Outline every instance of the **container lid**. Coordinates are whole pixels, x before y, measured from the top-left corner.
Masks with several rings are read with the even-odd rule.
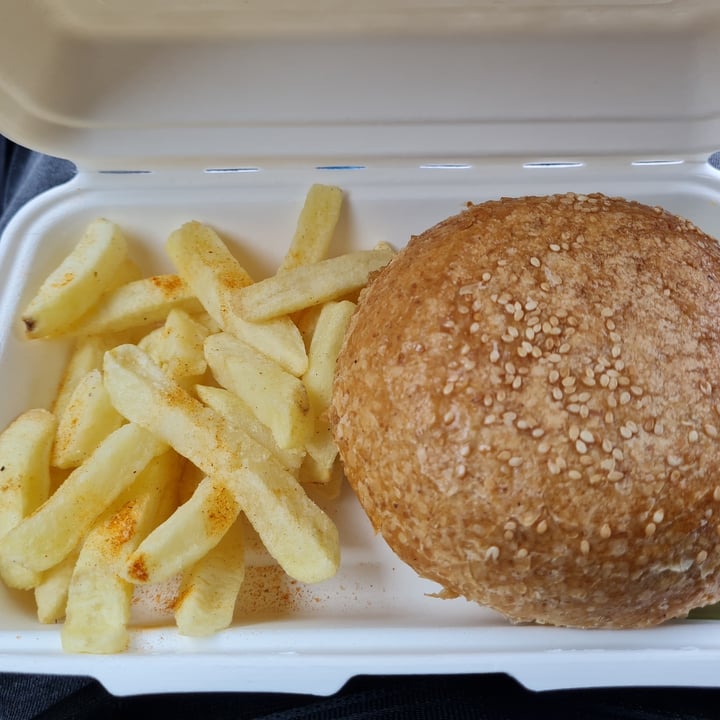
[[[360,163],[381,159],[410,157],[439,162],[493,155],[555,160],[594,154],[635,154],[638,159],[709,154],[720,146],[720,5],[714,0],[374,0],[356,4],[341,0],[267,0],[195,2],[191,0],[13,0],[0,25],[0,131],[24,145],[73,160],[83,167],[108,170],[138,170],[179,164],[244,165],[279,162]]]

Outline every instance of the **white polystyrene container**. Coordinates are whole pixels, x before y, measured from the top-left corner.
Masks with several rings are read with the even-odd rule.
[[[101,214],[120,224],[131,239],[134,256],[149,270],[170,269],[161,249],[168,232],[192,218],[214,225],[256,277],[270,272],[284,252],[309,184],[320,181],[343,186],[347,197],[333,253],[386,241],[397,245],[473,200],[571,190],[620,195],[667,207],[720,238],[720,175],[706,160],[720,145],[720,6],[713,0],[471,0],[448,3],[402,0],[369,3],[149,0],[108,3],[91,0],[7,1],[0,27],[0,131],[24,144],[77,162],[76,179],[36,199],[15,217],[0,242],[0,427],[27,407],[48,405],[59,378],[67,347],[24,341],[17,325],[18,312],[44,276],[70,248],[87,222]],[[283,581],[271,572],[252,582],[231,629],[203,640],[178,636],[160,598],[148,592],[136,600],[131,649],[118,656],[66,655],[60,650],[59,627],[38,624],[30,595],[0,589],[0,670],[94,675],[115,694],[207,690],[274,690],[330,694],[355,674],[505,672],[534,689],[614,685],[719,685],[720,622],[687,620],[638,631],[587,631],[511,625],[495,613],[464,601],[434,599],[435,585],[418,579],[374,534],[349,489],[328,508],[342,532],[343,561],[336,579],[309,587]]]

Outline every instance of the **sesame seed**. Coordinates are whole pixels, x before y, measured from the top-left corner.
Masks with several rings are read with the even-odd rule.
[[[508,461],[508,465],[511,467],[519,467],[523,462],[523,458],[518,456],[513,456],[515,457],[511,457]]]
[[[602,442],[602,448],[605,452],[609,453],[612,452],[613,448],[612,442],[609,439],[605,438]]]
[[[493,349],[490,354],[489,358],[492,363],[496,363],[499,359],[500,358],[500,354],[498,350],[497,349]]]
[[[492,406],[494,401],[492,395],[488,393],[486,393],[483,397],[483,405],[486,407],[490,407]]]
[[[517,414],[512,411],[508,411],[502,414],[504,424],[511,426],[517,418]]]
[[[545,520],[541,520],[538,524],[536,529],[539,534],[543,534],[547,531],[548,527],[547,523]]]
[[[695,430],[691,430],[688,434],[688,441],[692,443],[697,442],[699,439],[699,435],[697,431]]]
[[[609,337],[612,342],[615,343],[620,343],[621,341],[621,336],[616,332],[613,331],[609,333]]]
[[[489,547],[486,551],[485,556],[486,560],[490,560],[497,561],[499,557],[500,551],[498,547],[493,545]]]
[[[587,452],[587,447],[586,443],[579,439],[578,439],[575,444],[576,449],[579,453],[583,454]]]
[[[546,454],[550,449],[550,445],[546,442],[541,442],[538,446],[537,451],[541,454]]]
[[[582,554],[586,555],[589,553],[590,547],[589,542],[585,539],[583,539],[580,544],[580,550]]]
[[[709,396],[712,394],[712,386],[710,382],[702,380],[699,384],[700,390],[704,395]]]
[[[482,276],[482,280],[486,282],[488,282],[492,277],[491,273],[489,272],[484,272]]]
[[[561,249],[560,245],[553,243],[549,245],[549,249],[554,252],[559,252]]]
[[[623,451],[619,448],[613,448],[612,451],[612,457],[616,460],[620,462],[624,461],[624,455]]]
[[[625,425],[624,425],[620,427],[619,431],[622,437],[626,439],[628,439],[632,438],[633,434],[631,430]]]
[[[520,388],[522,384],[522,379],[520,376],[516,376],[513,380],[511,387],[516,390]]]
[[[621,352],[621,346],[619,345],[614,345],[611,350],[611,354],[613,358],[617,358],[620,356]]]
[[[563,379],[561,383],[563,387],[570,388],[568,387],[574,386],[575,382],[575,378],[572,376],[568,376]]]
[[[619,481],[623,479],[624,475],[622,472],[614,470],[614,471],[609,472],[607,477],[610,482],[615,482]]]
[[[548,379],[550,383],[554,383],[558,381],[560,376],[559,372],[555,369],[552,369],[548,375]]]
[[[646,525],[645,529],[645,533],[647,537],[652,537],[655,533],[656,529],[656,525],[655,524],[651,522]]]
[[[580,407],[580,417],[585,418],[589,417],[589,408],[586,404],[582,404]]]
[[[563,399],[563,393],[561,389],[556,387],[557,388],[553,388],[552,393],[553,398],[558,401]]]
[[[610,411],[607,411],[604,416],[604,422],[609,425],[613,425],[614,423],[614,413]]]
[[[531,354],[533,358],[538,359],[542,356],[542,351],[539,347],[535,346],[534,346]]]
[[[535,268],[540,267],[541,263],[539,259],[537,257],[533,256],[530,258],[530,262]]]
[[[568,433],[570,440],[574,441],[578,439],[580,435],[580,428],[574,424],[570,426]]]
[[[609,538],[611,535],[611,530],[610,526],[606,523],[601,527],[600,532],[601,537],[605,539]]]
[[[562,359],[560,355],[556,353],[551,353],[553,354],[548,355],[548,361],[552,363],[557,363],[561,362],[561,358]]]
[[[519,548],[515,556],[519,559],[524,559],[528,554],[528,550],[525,548]]]
[[[664,431],[664,424],[659,421],[655,423],[653,430],[654,434],[658,436],[662,435]]]
[[[537,427],[533,429],[531,434],[533,438],[539,438],[543,436],[544,432],[543,428]]]
[[[635,385],[631,385],[630,390],[631,393],[637,397],[642,396],[643,392],[643,389],[639,386]]]
[[[660,509],[653,514],[653,522],[657,524],[658,524],[662,522],[664,518],[664,511]]]
[[[458,478],[462,478],[465,476],[466,472],[466,466],[463,464],[459,464],[456,468],[456,474]]]
[[[629,403],[631,399],[631,396],[629,392],[625,391],[620,394],[620,398],[619,398],[621,406]]]
[[[607,398],[607,403],[610,408],[616,408],[618,404],[617,402],[617,398],[615,397],[614,393],[610,393]]]
[[[567,343],[562,343],[558,349],[558,352],[562,354],[567,354],[570,350],[570,345]]]
[[[502,462],[506,462],[511,458],[512,454],[509,450],[504,450],[500,452],[499,452],[496,458]]]
[[[582,478],[582,474],[580,471],[574,470],[570,470],[568,473],[568,477],[572,480],[579,480]]]
[[[573,414],[580,414],[581,409],[581,405],[576,403],[572,403],[567,406],[567,411]]]
[[[714,425],[710,424],[705,424],[703,429],[708,436],[712,438],[718,438],[718,430]]]
[[[615,330],[616,326],[614,321],[610,319],[608,319],[605,324],[607,331],[611,331]]]
[[[513,326],[509,326],[507,329],[508,334],[512,337],[516,339],[519,335],[518,329]]]
[[[480,324],[477,322],[473,322],[470,326],[469,330],[471,334],[476,334],[480,329]]]
[[[667,461],[669,465],[673,467],[677,467],[681,465],[683,461],[681,457],[672,454],[667,456]]]
[[[442,393],[445,395],[448,395],[452,393],[455,387],[453,383],[449,382],[443,387]]]
[[[444,414],[443,419],[446,425],[452,423],[455,418],[455,413],[451,410],[447,412]]]
[[[613,310],[607,307],[603,307],[605,308],[602,308],[601,313],[602,317],[607,318],[612,317],[613,313]]]
[[[535,336],[535,332],[532,327],[527,327],[525,331],[525,337],[530,341],[534,340]]]
[[[528,421],[524,419],[521,419],[517,421],[516,426],[517,428],[522,430],[527,429],[530,427]]]
[[[555,461],[551,459],[552,460],[548,460],[547,465],[550,474],[555,475],[559,474],[560,470],[559,466],[558,465]]]
[[[604,373],[603,373],[600,378],[600,385],[603,387],[608,387],[610,379],[608,375]]]
[[[716,502],[720,502],[720,486],[716,486],[714,489],[713,494],[713,498]]]
[[[488,414],[484,419],[484,425],[492,425],[496,420],[496,416],[493,414]]]
[[[708,555],[708,554],[705,550],[701,550],[697,555],[696,557],[696,561],[698,564],[702,564],[707,559]]]

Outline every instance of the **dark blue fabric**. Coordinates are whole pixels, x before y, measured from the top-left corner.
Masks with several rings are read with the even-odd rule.
[[[598,720],[714,720],[720,717],[720,689],[661,688],[595,689],[537,693],[527,690],[505,675],[358,677],[351,680],[341,691],[327,698],[304,695],[256,693],[206,693],[155,695],[118,698],[107,693],[98,682],[89,678],[7,673],[0,673],[0,720],[111,720],[128,718],[195,718],[223,720],[530,720],[534,718]],[[70,162],[37,154],[15,145],[0,136],[0,233],[15,212],[34,196],[73,177],[75,169]],[[712,156],[712,164],[720,170],[720,152]]]

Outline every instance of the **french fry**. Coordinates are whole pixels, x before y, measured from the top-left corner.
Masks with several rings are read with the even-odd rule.
[[[10,424],[0,435],[0,539],[4,536],[47,499],[50,485],[50,471],[49,458],[57,423],[53,414],[43,409],[34,409],[25,412]]]
[[[189,636],[207,636],[230,626],[232,620],[237,597],[245,576],[245,567],[243,525],[240,521],[235,521],[214,548],[183,574],[177,601],[174,608],[174,614],[179,633]]]
[[[110,348],[102,336],[88,336],[77,339],[68,360],[55,398],[52,405],[52,410],[58,418],[63,414],[77,385],[90,371],[101,368],[104,352]]]
[[[238,516],[240,508],[235,498],[225,484],[205,478],[199,484],[191,497],[160,525],[149,534],[127,560],[127,567],[123,574],[133,583],[155,583],[164,581],[198,561],[219,542]]]
[[[243,340],[260,352],[269,356],[294,375],[299,376],[305,371],[307,364],[306,352],[300,333],[289,318],[278,318],[266,323],[252,323],[238,313],[236,306],[236,296],[240,289],[253,283],[252,279],[213,229],[198,222],[189,222],[170,234],[166,244],[166,249],[179,274],[192,289],[209,315],[226,331]]]
[[[126,258],[127,250],[126,240],[118,227],[106,219],[97,219],[88,226],[80,241],[70,253],[48,277],[22,313],[22,320],[25,326],[27,338],[58,336],[91,308],[112,282],[116,272]]]
[[[326,482],[330,480],[337,452],[327,415],[332,393],[332,385],[336,362],[348,323],[356,307],[354,303],[346,301],[324,303],[319,314],[313,334],[308,354],[308,370],[302,378],[308,393],[314,429],[306,444],[307,453],[312,456],[314,463],[307,463],[314,477],[316,482]]]
[[[266,322],[276,317],[290,314],[311,306],[339,299],[366,285],[370,274],[384,267],[394,257],[394,251],[383,248],[349,253],[307,265],[303,265],[283,273],[272,276],[244,288],[237,293],[237,307],[242,316],[253,322]]]
[[[104,386],[100,370],[94,369],[78,382],[65,410],[59,417],[51,461],[53,466],[64,469],[77,467],[85,461],[102,441],[124,423],[124,419],[113,407]]]
[[[315,184],[308,191],[304,205],[299,216],[295,233],[289,248],[279,268],[278,273],[286,272],[299,266],[318,262],[326,257],[339,218],[343,200],[343,192],[339,187]]]
[[[298,483],[265,448],[174,383],[136,346],[124,345],[107,352],[104,363],[105,383],[116,409],[133,423],[137,423],[170,445],[214,480],[225,484],[262,539],[269,552],[290,576],[302,582],[318,582],[334,575],[339,564],[340,550],[337,528],[327,515],[311,501]]]
[[[237,338],[227,333],[221,333],[207,337],[205,344],[205,355],[212,373],[220,385],[233,392],[249,405],[255,415],[270,428],[278,446],[283,449],[301,447],[312,431],[312,418],[309,413],[309,405],[307,391],[302,381],[286,371],[273,361]]]
[[[164,325],[148,334],[138,343],[139,347],[148,353],[155,363],[159,365],[167,375],[187,389],[200,380],[207,370],[207,363],[204,353],[204,342],[209,334],[208,329],[185,312],[174,308],[168,314]]]
[[[0,539],[6,536],[47,499],[50,487],[50,455],[57,422],[54,415],[44,409],[33,409],[22,414],[0,434]],[[0,567],[0,573],[5,583],[10,587],[23,588],[31,587],[40,581],[39,574],[26,568],[13,566],[8,568]]]
[[[128,283],[107,294],[72,326],[66,328],[63,334],[73,336],[112,333],[163,322],[171,309],[179,308],[191,313],[201,312],[202,306],[190,288],[175,274],[165,274],[152,276]]]
[[[41,572],[59,563],[78,543],[98,518],[136,478],[152,459],[166,450],[167,446],[140,426],[129,423],[122,426],[104,440],[84,463],[74,470],[56,491],[37,510],[9,532],[0,544],[0,568],[8,573],[18,566]]]
[[[178,455],[170,450],[152,459],[133,484],[130,496],[117,511],[111,513],[92,528],[83,542],[69,585],[65,621],[61,633],[63,650],[72,652],[113,653],[127,648],[129,636],[127,628],[130,616],[130,603],[134,586],[121,577],[120,572],[124,567],[129,554],[152,527],[169,485],[176,483],[182,464]]]
[[[73,572],[79,553],[79,548],[76,548],[58,564],[42,573],[41,578],[34,588],[34,596],[36,604],[38,620],[45,625],[61,621],[65,616],[68,592]]]
[[[200,400],[224,417],[227,422],[237,424],[240,428],[274,455],[286,469],[293,473],[299,469],[305,455],[305,451],[303,447],[279,448],[269,427],[259,420],[248,404],[233,392],[222,388],[200,385],[196,385],[195,391]]]

